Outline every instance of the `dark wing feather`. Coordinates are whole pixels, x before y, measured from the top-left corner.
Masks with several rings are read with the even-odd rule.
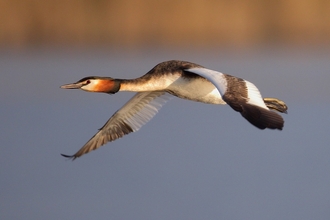
[[[262,108],[258,106],[247,104],[243,104],[242,107],[241,115],[246,119],[252,124],[260,129],[265,129],[265,128],[282,130],[282,129],[284,125],[284,121],[282,117],[278,114],[275,112]]]

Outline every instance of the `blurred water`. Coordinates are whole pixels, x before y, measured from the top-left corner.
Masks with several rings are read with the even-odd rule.
[[[121,51],[109,48],[88,50],[29,50],[24,52],[0,51],[1,78],[0,83],[1,118],[0,131],[2,143],[0,159],[1,186],[0,219],[182,219],[327,219],[330,215],[330,179],[329,118],[330,102],[328,85],[330,81],[330,49],[255,48],[241,51],[226,49],[210,50],[191,50],[177,51],[154,49],[130,51]],[[75,152],[104,124],[107,119],[134,94],[122,93],[114,95],[98,94],[59,89],[60,85],[73,82],[90,75],[111,76],[115,78],[134,78],[142,75],[158,63],[169,59],[178,59],[192,61],[207,67],[247,79],[255,83],[264,96],[281,98],[289,105],[289,114],[284,116],[286,123],[283,131],[261,131],[248,124],[242,117],[227,106],[215,106],[175,99],[166,104],[157,116],[139,131],[80,158],[73,162],[65,161],[59,153],[71,154]]]

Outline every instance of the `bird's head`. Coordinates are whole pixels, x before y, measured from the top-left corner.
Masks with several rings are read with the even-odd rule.
[[[67,84],[61,86],[60,88],[67,89],[79,89],[91,92],[98,92],[109,93],[113,94],[119,91],[120,87],[120,81],[109,77],[103,77],[89,76],[91,77],[86,77],[82,79],[75,83]]]

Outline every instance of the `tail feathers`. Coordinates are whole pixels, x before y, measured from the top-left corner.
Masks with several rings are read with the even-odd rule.
[[[242,109],[241,113],[244,118],[245,118],[252,124],[260,129],[265,129],[265,128],[282,130],[284,125],[284,121],[282,117],[278,114],[273,111],[262,108],[254,105],[246,104],[242,105]]]

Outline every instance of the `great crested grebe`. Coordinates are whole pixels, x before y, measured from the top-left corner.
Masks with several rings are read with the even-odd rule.
[[[99,92],[112,94],[122,91],[128,91],[137,92],[122,108],[115,112],[102,128],[74,155],[66,155],[62,154],[62,156],[74,159],[94,150],[107,143],[122,137],[125,135],[138,130],[154,116],[162,106],[173,96],[194,101],[210,104],[227,104],[233,109],[238,112],[253,125],[260,129],[265,129],[265,128],[282,130],[284,123],[282,116],[269,109],[275,110],[279,112],[286,113],[287,107],[284,102],[275,98],[263,98],[255,85],[243,79],[205,68],[197,64],[184,61],[173,60],[160,63],[143,76],[135,79],[115,79],[108,77],[102,77],[92,76],[84,78],[75,83],[63,85],[59,88],[68,89],[80,89],[91,92]]]

